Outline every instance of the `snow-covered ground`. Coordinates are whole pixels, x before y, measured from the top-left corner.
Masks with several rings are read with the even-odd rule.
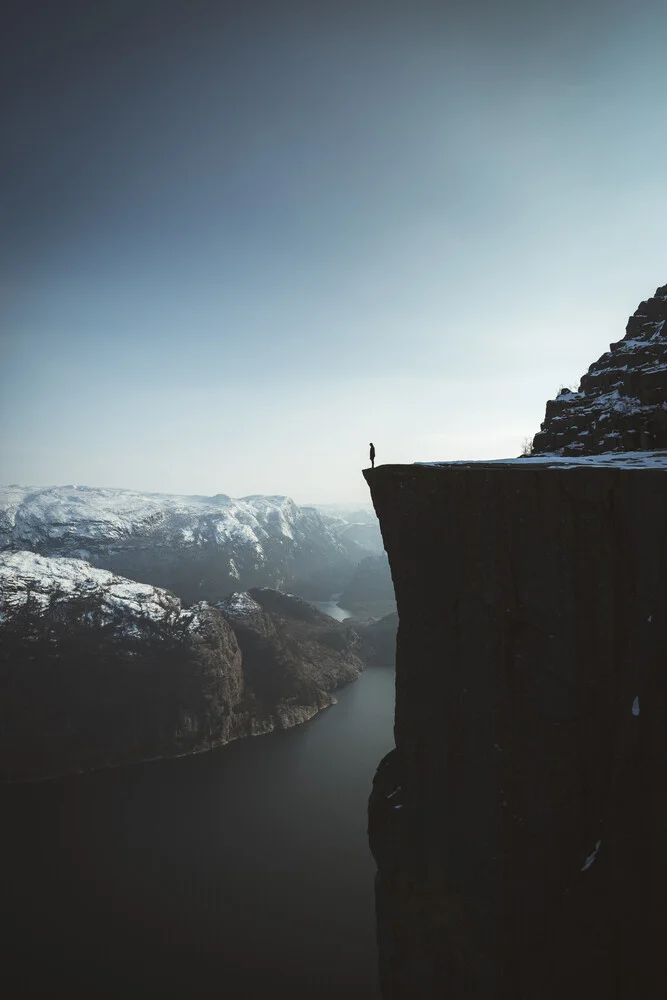
[[[237,592],[218,604],[218,606],[224,614],[232,618],[244,618],[262,611],[262,607],[246,592]]]
[[[547,454],[514,458],[466,461],[419,462],[414,464],[429,466],[477,466],[488,465],[537,466],[551,468],[560,468],[603,467],[637,469],[667,469],[667,451],[638,451],[634,452],[616,452],[593,455],[571,456],[549,455]]]
[[[82,560],[60,557],[45,557],[32,552],[0,552],[0,621],[5,620],[31,600],[43,611],[53,598],[58,602],[71,602],[75,597],[91,601],[101,597],[103,614],[110,620],[121,611],[125,622],[128,612],[137,619],[163,620],[169,615],[175,623],[184,614],[189,623],[193,615],[183,611],[180,601],[163,589],[133,581],[94,567]]]

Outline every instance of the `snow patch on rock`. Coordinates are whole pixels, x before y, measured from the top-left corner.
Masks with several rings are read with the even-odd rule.
[[[111,572],[94,567],[82,560],[59,557],[47,557],[28,551],[0,553],[0,613],[5,621],[29,602],[33,602],[38,610],[43,610],[53,601],[63,603],[78,598],[86,600],[101,599],[101,607],[106,619],[111,620],[120,612],[130,612],[139,621],[143,618],[159,621],[171,615],[175,621],[182,619],[182,625],[190,624],[191,615],[182,609],[180,601],[165,590],[119,577]]]

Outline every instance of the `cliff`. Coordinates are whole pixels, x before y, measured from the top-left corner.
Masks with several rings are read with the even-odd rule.
[[[649,454],[644,457],[571,460],[529,459],[495,463],[387,466],[365,471],[390,563],[400,620],[397,640],[395,748],[379,766],[369,807],[369,837],[378,868],[376,891],[381,982],[384,1000],[559,1000],[563,998],[653,1000],[667,994],[666,961],[662,930],[667,920],[667,737],[667,457]]]
[[[667,285],[658,288],[651,298],[642,302],[628,321],[624,338],[611,344],[609,349],[593,364],[582,378],[577,393],[564,387],[556,399],[547,401],[545,419],[533,441],[533,454],[554,453],[569,455],[667,448]]]

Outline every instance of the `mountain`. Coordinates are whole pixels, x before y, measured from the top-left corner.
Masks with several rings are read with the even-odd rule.
[[[49,557],[23,551],[0,553],[0,622],[2,629],[0,660],[0,776],[5,780],[24,780],[163,756],[173,756],[207,749],[238,737],[288,727],[303,722],[334,701],[330,691],[358,676],[363,666],[356,632],[297,599],[265,589],[236,594],[215,608],[203,601],[185,609],[180,600],[161,588],[130,580],[75,558]]]
[[[545,419],[533,441],[532,454],[555,453],[572,456],[620,451],[667,449],[667,284],[657,289],[654,296],[642,302],[627,324],[624,338],[610,345],[610,350],[593,363],[582,378],[577,393],[567,388],[561,390],[557,398],[547,401]]]
[[[244,675],[259,704],[266,709],[280,703],[304,706],[302,722],[313,714],[309,707],[323,708],[333,703],[329,692],[358,677],[363,667],[359,637],[354,629],[344,622],[338,622],[302,599],[267,588],[255,588],[246,593],[236,593],[218,606],[231,625],[242,652]]]
[[[362,506],[350,504],[318,504],[313,506],[320,514],[353,559],[358,562],[360,558],[370,555],[378,555],[383,553],[383,543],[377,518],[371,506]]]
[[[340,607],[347,609],[362,617],[376,617],[390,614],[395,611],[394,588],[386,552],[379,555],[365,557],[357,566],[352,577],[337,599]]]
[[[381,666],[395,666],[398,619],[398,614],[394,612],[377,619],[360,622],[355,622],[354,627],[361,641],[361,654],[366,664]]]
[[[287,497],[250,496],[239,500],[220,494],[212,497],[151,494],[127,490],[69,486],[36,489],[16,486],[0,488],[0,549],[83,559],[91,564],[129,578],[171,590],[185,601],[219,601],[232,592],[255,586],[277,587],[320,600],[342,589],[366,549],[342,540],[340,521],[322,516],[317,509],[300,507]]]

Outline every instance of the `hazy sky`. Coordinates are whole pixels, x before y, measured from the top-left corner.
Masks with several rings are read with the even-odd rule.
[[[39,485],[73,483],[188,493],[288,493],[301,502],[368,498],[360,472],[373,439],[379,463],[516,455],[543,418],[545,400],[579,376],[623,331],[628,315],[667,278],[667,129],[665,125],[667,6],[663,0],[466,0],[461,2],[244,0],[19,0],[0,21],[1,169],[0,203],[1,481]]]

